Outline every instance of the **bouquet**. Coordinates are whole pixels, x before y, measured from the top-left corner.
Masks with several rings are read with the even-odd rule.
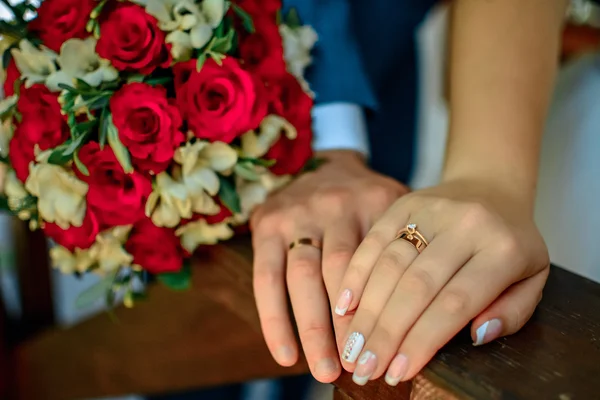
[[[309,26],[302,26],[295,11],[282,16],[280,0],[44,0],[39,6],[26,1],[16,5],[0,0],[14,14],[12,19],[0,22],[4,99],[0,104],[0,153],[7,166],[3,188],[6,208],[35,229],[41,229],[54,243],[50,251],[51,264],[65,274],[100,274],[109,300],[121,293],[129,307],[141,293],[136,283],[152,275],[176,290],[189,287],[189,257],[200,247],[226,240],[247,223],[252,209],[310,165],[312,94],[302,75],[311,61],[310,52],[318,37]]]

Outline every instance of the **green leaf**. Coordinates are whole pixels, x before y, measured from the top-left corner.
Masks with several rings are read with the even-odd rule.
[[[64,153],[66,149],[70,142],[68,142],[55,148],[50,155],[48,159],[48,164],[61,165],[67,164],[67,163],[72,160],[72,153],[65,155]]]
[[[6,49],[2,55],[2,65],[4,70],[6,70],[8,67],[12,58],[11,49],[13,47]]]
[[[240,162],[248,162],[253,164],[256,165],[268,168],[273,166],[276,162],[276,160],[269,160],[257,158],[243,157],[239,157]]]
[[[197,72],[200,72],[203,66],[207,59],[207,54],[205,53],[203,53],[198,56],[196,70],[197,68]]]
[[[327,160],[322,158],[310,158],[304,166],[301,172],[302,173],[304,173],[314,171],[327,162]]]
[[[218,174],[220,182],[220,188],[218,194],[218,196],[225,207],[227,207],[232,213],[237,214],[241,212],[241,208],[240,199],[235,186],[234,182]]]
[[[107,137],[108,143],[113,150],[117,159],[121,165],[125,173],[131,173],[134,171],[133,167],[131,163],[130,155],[126,147],[122,143],[119,138],[118,130],[112,121],[112,116],[110,113],[107,118],[107,122],[108,126],[107,131]]]
[[[113,271],[115,272],[110,273],[99,282],[79,294],[75,301],[76,308],[81,309],[89,307],[101,298],[105,296],[108,296],[107,292],[112,292],[112,287],[115,276],[117,271]]]
[[[232,49],[233,39],[235,35],[235,31],[232,27],[223,38],[216,38],[212,41],[212,45],[210,47],[210,53],[215,53],[226,54]]]
[[[79,91],[75,88],[69,85],[62,83],[58,83],[58,87],[64,90],[67,90],[68,92],[79,93]]]
[[[211,52],[209,54],[214,61],[220,66],[222,66],[223,62],[223,60],[226,56],[226,55],[218,53],[215,53]]]
[[[16,214],[17,214],[22,211],[27,210],[35,209],[37,205],[37,201],[38,201],[37,197],[31,195],[27,195],[29,196],[19,200],[21,201],[17,204],[12,204],[11,210]]]
[[[8,200],[7,197],[4,196],[0,196],[0,210],[11,212],[12,212],[8,204]]]
[[[260,177],[251,163],[243,162],[244,163],[239,163],[234,166],[234,172],[238,175],[247,180],[252,181],[256,181],[260,179]]]
[[[185,261],[180,271],[172,273],[165,273],[157,275],[157,279],[163,284],[171,289],[175,291],[183,291],[188,290],[191,286],[191,267],[188,261]]]
[[[285,18],[285,24],[289,26],[291,28],[297,28],[302,26],[301,20],[299,16],[298,12],[296,8],[291,8]]]
[[[73,155],[73,160],[78,170],[85,176],[89,176],[89,171],[85,165],[85,164],[82,163],[78,156],[78,152],[76,151]]]
[[[163,85],[168,84],[172,81],[172,77],[156,77],[152,78],[149,78],[143,82],[145,83],[152,86]]]
[[[94,90],[93,87],[83,80],[79,78],[76,78],[76,83],[77,89],[83,90],[86,91]]]
[[[235,14],[242,20],[242,24],[245,29],[250,33],[255,33],[255,29],[252,17],[243,9],[239,6],[236,4],[232,4],[232,8]]]
[[[100,147],[103,149],[107,141],[108,125],[108,117],[110,116],[110,112],[108,108],[104,108],[102,111],[100,118],[99,141]]]
[[[142,74],[133,74],[127,78],[127,82],[128,84],[133,83],[140,83],[144,81],[145,76]]]

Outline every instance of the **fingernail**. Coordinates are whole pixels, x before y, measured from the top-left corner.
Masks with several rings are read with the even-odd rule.
[[[288,346],[282,346],[277,349],[276,355],[277,353],[277,361],[282,364],[288,364],[293,362],[294,361],[293,357],[294,355],[292,349]]]
[[[335,313],[340,316],[344,316],[346,313],[350,305],[352,298],[352,293],[349,289],[345,289],[340,296],[337,302],[335,309]]]
[[[337,365],[335,361],[329,358],[327,358],[319,360],[315,366],[315,374],[323,377],[328,376],[332,374],[337,371]]]
[[[500,336],[502,329],[502,324],[501,320],[497,319],[493,319],[486,322],[479,327],[476,331],[476,339],[474,343],[475,346],[483,345],[492,341]]]
[[[390,365],[386,374],[385,379],[386,383],[391,386],[396,386],[402,379],[405,375],[408,369],[408,360],[406,356],[402,354],[398,354],[392,361]]]
[[[355,383],[362,386],[366,384],[374,372],[377,366],[377,357],[372,352],[366,351],[362,355],[358,361],[358,365],[353,374],[352,378]]]
[[[362,350],[363,346],[364,346],[365,342],[364,336],[358,332],[353,332],[348,339],[345,345],[344,351],[342,355],[342,359],[350,363],[354,363],[357,359]]]

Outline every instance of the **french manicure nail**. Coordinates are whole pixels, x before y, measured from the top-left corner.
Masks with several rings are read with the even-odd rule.
[[[387,372],[385,378],[386,383],[391,386],[396,386],[402,379],[405,375],[408,369],[408,360],[406,356],[402,354],[398,354],[391,362]]]
[[[477,346],[485,344],[490,342],[499,337],[502,331],[502,324],[501,320],[497,319],[493,319],[486,322],[479,327],[476,331],[476,339],[473,345]]]
[[[345,289],[340,296],[337,302],[335,309],[335,313],[340,316],[344,316],[346,313],[350,305],[352,298],[352,293],[349,289]]]
[[[343,354],[342,355],[342,359],[350,363],[354,363],[357,359],[362,350],[365,343],[364,337],[361,333],[357,332],[353,332],[348,339],[345,345]]]
[[[353,374],[352,378],[355,383],[362,386],[366,384],[374,372],[377,366],[377,357],[371,351],[367,351],[363,353],[358,361],[358,365]]]

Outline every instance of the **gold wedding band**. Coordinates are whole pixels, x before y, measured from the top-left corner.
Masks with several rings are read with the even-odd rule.
[[[313,247],[319,250],[323,249],[322,248],[322,244],[319,240],[311,238],[301,238],[292,242],[289,246],[289,250],[291,250],[294,248],[304,246],[308,246]]]
[[[417,224],[409,224],[397,233],[395,240],[404,240],[412,244],[420,254],[428,245],[428,243],[424,236],[417,230]]]

